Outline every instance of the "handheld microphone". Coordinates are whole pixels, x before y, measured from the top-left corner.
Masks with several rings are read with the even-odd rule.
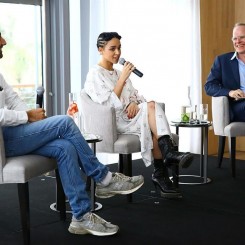
[[[132,72],[136,74],[137,76],[142,77],[143,75],[144,74],[135,68]],[[126,62],[124,58],[120,58],[119,60],[119,64],[124,65],[125,61]]]
[[[37,92],[36,103],[36,108],[42,108],[43,106],[43,95],[45,90],[44,89],[42,86],[39,86],[36,91]]]

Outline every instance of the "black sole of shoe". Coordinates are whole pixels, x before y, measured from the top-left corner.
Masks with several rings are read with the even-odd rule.
[[[192,154],[189,154],[187,155],[181,159],[181,162],[180,160],[179,165],[183,168],[188,168],[191,164],[194,158]]]
[[[183,198],[182,194],[180,193],[166,193],[161,191],[160,193],[161,197],[169,199],[179,199]]]
[[[152,181],[155,187],[157,193],[157,189],[159,188],[160,192],[162,197],[169,198],[181,198],[182,196],[183,195],[179,192],[175,191],[170,192],[172,191],[167,191],[162,189],[159,183],[153,180]]]

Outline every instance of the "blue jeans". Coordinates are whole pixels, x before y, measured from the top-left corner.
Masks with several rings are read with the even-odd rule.
[[[82,135],[79,129],[74,122],[69,116],[61,115],[59,116],[54,116],[40,121],[12,127],[3,127],[3,134],[5,145],[6,156],[9,157],[28,154],[35,154],[55,158],[58,164],[58,169],[61,179],[64,191],[69,201],[74,217],[78,219],[82,217],[87,212],[91,210],[91,203],[86,191],[86,185],[81,175],[81,170],[88,176],[92,177],[96,183],[102,181],[108,172],[108,167],[100,163]]]

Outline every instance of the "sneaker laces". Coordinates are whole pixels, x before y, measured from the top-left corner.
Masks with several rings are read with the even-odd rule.
[[[99,216],[91,212],[88,214],[88,218],[89,220],[92,224],[101,223],[110,223],[112,222],[108,222]]]
[[[133,179],[132,178],[128,176],[123,175],[125,174],[119,173],[114,173],[114,175],[112,177],[113,180],[121,181],[125,181]]]

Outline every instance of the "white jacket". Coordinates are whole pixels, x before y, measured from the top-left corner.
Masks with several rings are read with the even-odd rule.
[[[0,122],[0,126],[14,126],[27,123],[28,119],[27,113],[25,112],[29,109],[28,108],[25,102],[21,100],[17,93],[13,91],[12,87],[8,85],[1,74],[0,75]]]

